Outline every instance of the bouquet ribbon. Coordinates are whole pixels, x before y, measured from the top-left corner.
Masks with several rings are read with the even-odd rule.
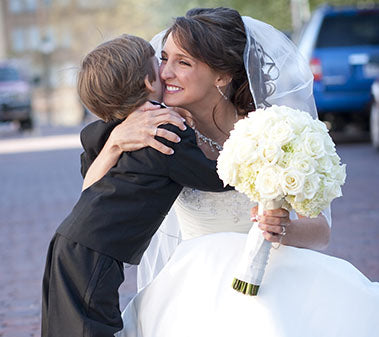
[[[248,234],[243,254],[237,269],[237,274],[233,281],[233,288],[238,291],[251,296],[256,296],[262,281],[272,245],[272,243],[263,238],[262,231],[258,226],[258,222],[254,222]],[[279,200],[266,200],[258,203],[258,215],[262,215],[265,210],[281,208],[284,202],[284,198]]]

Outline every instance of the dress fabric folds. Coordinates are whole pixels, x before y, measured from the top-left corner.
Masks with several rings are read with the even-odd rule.
[[[219,336],[302,337],[366,337],[379,336],[379,283],[372,282],[347,261],[310,250],[284,246],[271,250],[269,261],[258,296],[252,297],[237,293],[231,286],[237,264],[243,251],[247,232],[252,224],[249,219],[249,211],[252,205],[246,197],[234,191],[219,193],[202,192],[185,188],[176,202],[175,208],[184,240],[178,245],[167,263],[153,280],[140,291],[129,304],[123,313],[124,329],[116,337],[202,337]]]

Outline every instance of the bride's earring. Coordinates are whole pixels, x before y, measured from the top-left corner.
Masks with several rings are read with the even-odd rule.
[[[222,91],[219,86],[220,85],[216,85],[216,87],[221,96],[226,100],[228,100],[228,98]]]

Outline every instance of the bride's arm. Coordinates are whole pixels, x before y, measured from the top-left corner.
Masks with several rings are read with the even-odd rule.
[[[183,130],[186,128],[184,124],[184,119],[177,111],[184,113],[182,110],[172,109],[162,109],[149,103],[147,103],[127,117],[123,122],[114,128],[102,149],[87,171],[83,183],[82,190],[84,190],[103,177],[117,162],[122,152],[129,151],[135,151],[148,146],[168,155],[173,153],[172,149],[155,139],[156,131],[159,125],[170,123],[177,126]],[[172,142],[179,142],[180,138],[174,133],[159,127],[159,136],[167,139]]]
[[[324,216],[320,214],[317,218],[309,218],[298,215],[299,219],[294,220],[290,220],[289,224],[286,229],[287,234],[283,238],[282,243],[286,245],[298,247],[302,248],[306,248],[320,250],[326,249],[329,243],[330,239],[330,227],[327,222]]]
[[[325,217],[321,214],[316,218],[309,218],[298,215],[298,219],[289,219],[289,212],[283,209],[278,209],[276,210],[265,211],[265,215],[257,217],[259,223],[259,227],[264,231],[263,235],[268,241],[275,242],[281,241],[282,244],[296,247],[320,250],[324,249],[328,246],[330,238],[330,227]],[[251,216],[255,218],[257,211],[257,207],[252,209]],[[285,226],[286,231],[286,235],[281,238],[282,226]]]

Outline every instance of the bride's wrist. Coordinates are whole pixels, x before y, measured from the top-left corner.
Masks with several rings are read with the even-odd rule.
[[[103,153],[104,154],[113,158],[115,157],[119,157],[122,153],[123,152],[122,150],[115,140],[110,136],[104,146],[102,151]]]
[[[291,237],[293,226],[292,220],[289,220],[287,224],[285,226],[285,235],[282,237],[281,244],[289,246],[293,245],[291,243]]]

